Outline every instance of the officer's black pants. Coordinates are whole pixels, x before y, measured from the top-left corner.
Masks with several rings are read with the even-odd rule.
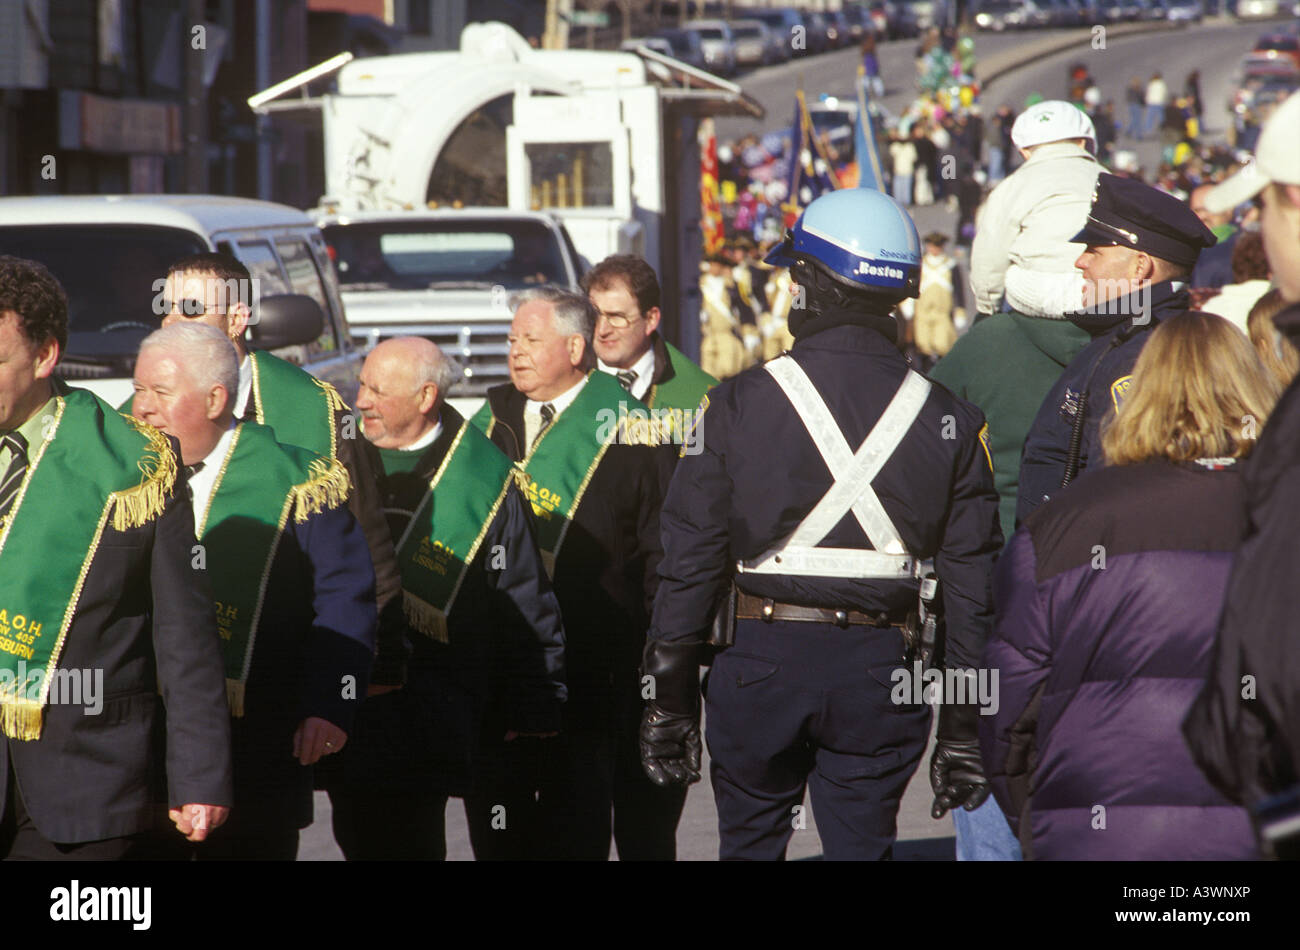
[[[715,659],[706,684],[706,732],[719,825],[721,859],[783,860],[791,835],[807,821],[801,813],[806,784],[811,790],[811,803],[827,860],[877,860],[890,857],[900,799],[926,747],[931,716],[928,706],[891,703],[892,671],[905,666],[902,635],[898,629],[739,620],[734,645]]]

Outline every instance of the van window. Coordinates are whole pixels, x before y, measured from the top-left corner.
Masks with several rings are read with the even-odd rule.
[[[292,292],[309,296],[318,304],[325,320],[322,333],[315,343],[308,346],[308,352],[313,355],[338,349],[333,322],[330,318],[330,309],[321,278],[312,254],[306,243],[300,239],[282,239],[276,241],[276,248],[289,279]]]
[[[248,269],[251,277],[259,281],[258,292],[259,296],[291,292],[269,243],[262,241],[240,241],[238,257]]]
[[[78,224],[74,225],[0,225],[0,253],[38,261],[47,267],[64,288],[69,300],[69,357],[85,357],[134,355],[143,336],[161,326],[161,285],[170,264],[183,257],[209,250],[204,238],[187,230],[155,226]]]

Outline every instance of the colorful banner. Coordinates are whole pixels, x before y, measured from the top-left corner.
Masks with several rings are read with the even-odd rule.
[[[700,187],[701,191],[701,227],[704,250],[707,255],[720,252],[725,240],[724,226],[722,214],[716,137],[713,119],[705,118],[700,122],[698,136],[701,159]]]
[[[816,134],[802,89],[796,91],[796,105],[791,137],[791,151],[786,201],[781,207],[786,213],[786,226],[790,227],[802,209],[822,194],[840,188],[841,184],[820,140]]]

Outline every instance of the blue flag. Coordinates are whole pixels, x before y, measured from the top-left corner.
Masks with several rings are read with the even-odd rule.
[[[857,187],[874,189],[884,191],[884,182],[874,132],[868,107],[870,99],[868,88],[868,79],[865,75],[864,71],[860,70],[857,82],[857,114],[855,128],[855,157],[858,170],[858,178]]]
[[[791,135],[791,149],[787,183],[787,197],[784,209],[797,213],[822,194],[839,188],[840,184],[825,152],[823,144],[815,133],[813,124],[802,90],[797,90],[795,114]]]

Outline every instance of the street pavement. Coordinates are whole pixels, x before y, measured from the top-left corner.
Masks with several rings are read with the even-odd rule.
[[[1079,47],[1044,56],[993,81],[982,96],[987,114],[1004,102],[1019,107],[1031,92],[1050,97],[1065,96],[1068,63],[1085,61],[1102,90],[1103,99],[1115,99],[1122,119],[1124,88],[1132,74],[1148,79],[1152,71],[1161,70],[1173,91],[1180,91],[1186,71],[1199,67],[1207,110],[1206,134],[1220,140],[1229,120],[1225,104],[1233,86],[1235,66],[1269,25],[1213,23],[1167,32],[1108,39],[1105,49],[1094,49],[1087,31],[1080,31]],[[769,110],[765,120],[723,119],[718,122],[720,140],[777,128],[790,120],[795,80],[801,79],[811,98],[822,91],[851,96],[857,50],[844,50],[834,54],[757,71],[739,82]],[[900,804],[896,860],[953,860],[954,846],[951,816],[935,821],[929,813],[932,797],[927,776],[933,738]],[[717,860],[716,812],[707,773],[707,752],[703,781],[691,788],[677,834],[679,860]],[[886,107],[896,112],[912,100],[912,40],[886,44],[882,58],[886,73]],[[332,837],[328,796],[316,793],[316,822],[303,832],[299,860],[342,860],[342,856]],[[448,860],[473,860],[461,800],[452,799],[447,806]],[[805,798],[806,827],[793,830],[788,853],[789,860],[819,859],[822,850],[810,804]],[[936,230],[951,234],[956,218],[943,204],[911,209],[920,233]],[[976,39],[981,56],[997,56],[1029,41],[1027,34],[982,34]],[[1159,161],[1159,145],[1154,141],[1136,142],[1124,136],[1118,145],[1136,150],[1144,167],[1152,170]],[[1033,41],[1046,38],[1043,34],[1031,34]]]

